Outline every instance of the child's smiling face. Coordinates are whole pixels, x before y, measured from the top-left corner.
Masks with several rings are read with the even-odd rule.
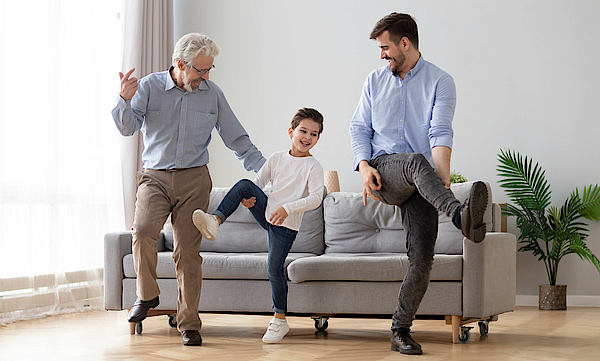
[[[319,124],[309,117],[301,120],[295,129],[289,128],[288,131],[292,141],[292,148],[290,153],[292,156],[299,157],[310,156],[309,150],[317,143],[319,136],[319,132],[320,128]]]

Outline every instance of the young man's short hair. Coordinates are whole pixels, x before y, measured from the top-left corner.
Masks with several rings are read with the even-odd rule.
[[[294,129],[299,125],[300,121],[307,118],[312,120],[319,124],[319,134],[321,134],[323,130],[323,117],[321,113],[316,110],[312,108],[303,108],[299,109],[292,119],[291,124],[291,128]]]
[[[386,16],[377,22],[370,35],[370,39],[375,39],[385,31],[387,30],[390,35],[390,40],[396,45],[398,45],[403,37],[407,37],[415,48],[418,49],[418,45],[419,41],[418,36],[418,30],[416,22],[410,15],[395,12]]]

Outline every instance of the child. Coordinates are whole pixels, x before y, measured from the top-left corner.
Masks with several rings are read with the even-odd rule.
[[[207,240],[215,240],[219,226],[236,210],[240,203],[247,207],[261,226],[268,231],[269,246],[268,251],[268,276],[271,285],[274,315],[262,340],[266,343],[277,343],[290,331],[285,316],[287,308],[287,282],[284,271],[284,263],[299,230],[304,212],[318,207],[322,203],[324,182],[324,173],[320,164],[309,152],[316,144],[323,129],[323,117],[316,109],[302,108],[294,115],[288,133],[291,138],[291,149],[287,151],[280,151],[272,154],[258,173],[254,181],[241,180],[231,188],[212,216],[200,210],[193,212],[193,222]],[[272,190],[268,198],[262,190],[271,180]]]

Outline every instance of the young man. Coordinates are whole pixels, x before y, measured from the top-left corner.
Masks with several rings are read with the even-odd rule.
[[[463,206],[450,191],[450,160],[453,135],[452,124],[456,100],[455,86],[452,77],[434,65],[424,60],[418,49],[418,34],[417,25],[411,15],[393,13],[379,20],[369,37],[376,40],[380,49],[380,57],[388,61],[388,65],[370,73],[364,85],[361,98],[350,125],[351,144],[354,155],[354,168],[360,172],[363,180],[363,201],[366,206],[366,196],[400,207],[405,231],[410,264],[399,294],[398,305],[393,316],[391,341],[393,349],[405,354],[422,354],[421,346],[410,336],[410,328],[416,312],[428,286],[438,228],[438,211],[444,212],[463,233],[468,238],[476,242],[482,242],[486,231],[483,215],[487,202],[487,187],[481,182],[475,182],[469,199]]]
[[[240,202],[249,209],[259,224],[267,231],[269,236],[268,275],[272,291],[274,317],[262,339],[266,343],[277,343],[290,331],[285,316],[287,308],[287,282],[284,269],[284,263],[299,230],[304,212],[318,207],[322,203],[324,182],[324,174],[322,166],[309,152],[315,146],[323,129],[323,117],[316,109],[304,108],[299,110],[293,118],[288,133],[291,139],[291,149],[277,152],[270,156],[254,181],[241,180],[229,191],[213,215],[209,215],[200,209],[194,212],[193,221],[205,238],[215,240],[218,228],[238,207]],[[262,190],[270,181],[273,185],[268,198]]]
[[[212,40],[205,35],[190,33],[182,37],[175,46],[172,66],[168,71],[153,73],[139,80],[130,77],[134,68],[124,75],[120,72],[121,84],[117,105],[112,112],[116,126],[124,136],[130,136],[140,129],[144,135],[144,150],[142,156],[145,170],[138,175],[138,187],[133,229],[133,248],[134,264],[137,276],[137,299],[129,314],[129,322],[138,322],[146,318],[149,309],[158,306],[160,290],[156,281],[157,249],[157,239],[168,216],[172,214],[174,241],[173,257],[176,267],[179,292],[177,307],[178,330],[182,333],[183,345],[198,346],[203,342],[199,332],[201,325],[198,310],[202,280],[202,261],[200,254],[201,235],[192,223],[192,212],[198,208],[207,209],[212,183],[207,166],[209,159],[207,148],[210,142],[212,129],[216,128],[226,146],[234,151],[246,169],[258,171],[266,160],[255,146],[229,106],[222,91],[209,78],[209,73],[214,67],[213,63],[220,50]]]

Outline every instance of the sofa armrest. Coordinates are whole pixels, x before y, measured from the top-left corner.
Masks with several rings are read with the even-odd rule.
[[[496,203],[492,203],[492,225],[491,229],[487,228],[489,232],[501,232],[502,230],[502,210],[500,205]]]
[[[517,243],[515,235],[502,232],[489,232],[481,243],[477,244],[467,239],[463,239],[463,317],[483,318],[514,310],[516,293],[516,263]]]
[[[104,238],[104,297],[106,310],[122,310],[122,291],[124,275],[123,266],[123,257],[128,254],[132,253],[132,236],[130,231],[107,233]]]

